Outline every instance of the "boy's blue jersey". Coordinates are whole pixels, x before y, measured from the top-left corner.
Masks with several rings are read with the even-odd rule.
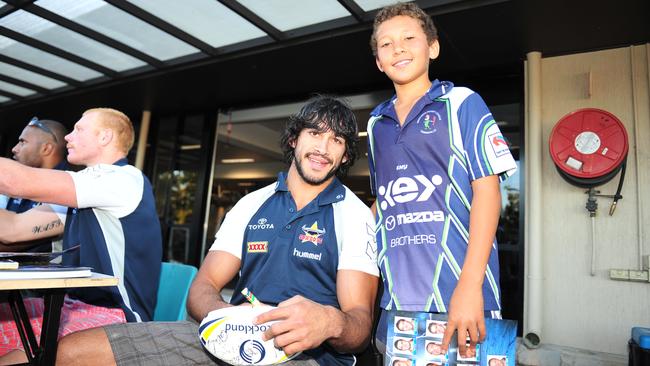
[[[368,144],[371,187],[376,197],[378,231],[377,238],[379,253],[378,258],[385,289],[380,303],[383,308],[414,311],[447,312],[450,299],[459,278],[468,245],[470,208],[473,196],[471,181],[497,173],[503,179],[516,171],[516,164],[489,110],[479,95],[466,88],[454,87],[452,83],[435,81],[431,88],[412,108],[402,127],[399,123],[394,106],[395,97],[373,109],[368,126]],[[497,245],[494,240],[483,285],[484,310],[500,310],[500,299]]]

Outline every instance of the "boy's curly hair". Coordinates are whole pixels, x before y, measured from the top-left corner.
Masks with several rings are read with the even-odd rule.
[[[377,57],[377,44],[376,33],[380,25],[384,22],[396,16],[407,16],[419,21],[426,36],[429,44],[438,39],[437,30],[432,19],[420,8],[414,3],[397,3],[383,8],[376,14],[373,25],[373,32],[370,41],[370,45],[374,56]]]

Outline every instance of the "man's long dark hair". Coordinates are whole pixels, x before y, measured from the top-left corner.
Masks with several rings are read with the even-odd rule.
[[[321,132],[333,131],[336,136],[342,137],[345,141],[346,150],[345,154],[347,161],[341,164],[336,173],[337,177],[341,178],[346,175],[349,167],[353,165],[358,155],[358,143],[359,143],[357,122],[354,114],[347,103],[342,99],[329,95],[316,95],[308,100],[298,113],[290,116],[281,138],[281,145],[283,152],[285,162],[291,163],[294,156],[294,147],[291,146],[296,140],[303,129],[308,128],[314,129]]]

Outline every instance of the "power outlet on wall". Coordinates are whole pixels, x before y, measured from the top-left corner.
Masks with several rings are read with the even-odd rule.
[[[642,271],[636,270],[629,270],[629,277],[630,281],[648,282],[648,271],[646,270]]]
[[[615,280],[625,281],[646,282],[650,283],[650,271],[646,270],[610,269],[609,274],[610,279]]]
[[[629,274],[629,270],[621,269],[610,269],[610,279],[615,280],[622,280],[626,281],[630,280]]]

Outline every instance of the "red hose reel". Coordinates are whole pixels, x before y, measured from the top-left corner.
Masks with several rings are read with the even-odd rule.
[[[561,118],[552,130],[549,141],[550,154],[561,176],[571,184],[581,187],[589,188],[604,184],[613,178],[620,170],[624,168],[629,147],[627,132],[619,119],[609,112],[593,108],[587,108],[572,112]]]
[[[622,198],[621,192],[623,185],[626,167],[627,155],[629,149],[627,132],[619,119],[609,112],[593,108],[587,108],[575,111],[566,115],[559,120],[552,130],[549,140],[549,146],[550,154],[559,174],[569,183],[579,187],[588,188],[588,197],[586,208],[592,218],[596,215],[597,207],[596,196],[614,198],[609,210],[610,217],[614,213],[618,200]],[[601,195],[594,187],[604,184],[611,180],[619,171],[621,172],[616,193],[612,195]]]

